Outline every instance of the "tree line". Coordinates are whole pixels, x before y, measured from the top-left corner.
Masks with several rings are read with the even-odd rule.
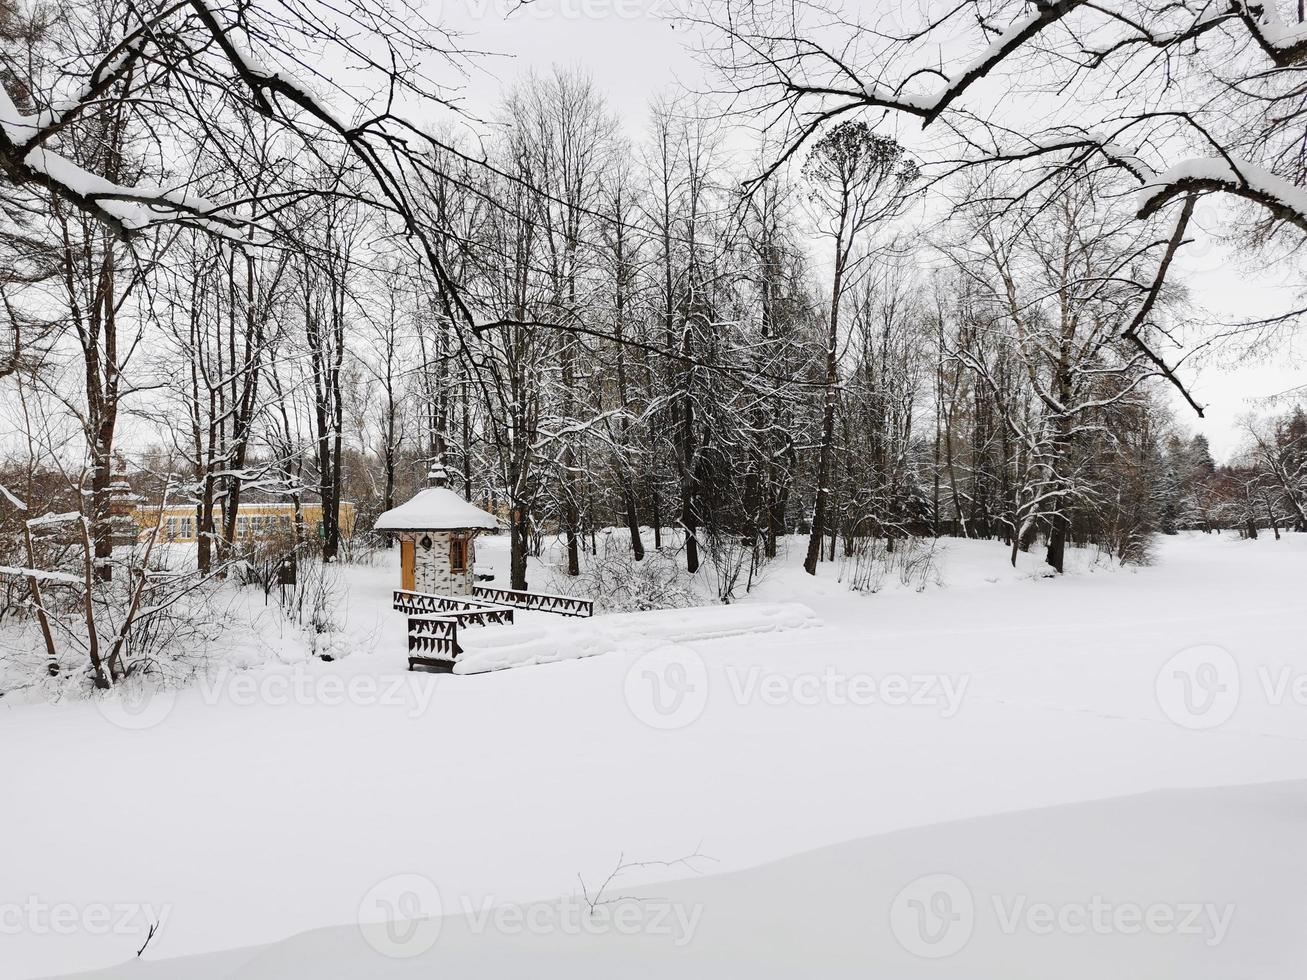
[[[360,528],[416,491],[432,463],[444,464],[457,491],[502,515],[510,537],[510,587],[529,587],[529,561],[557,538],[559,573],[571,578],[615,539],[634,562],[670,552],[690,576],[708,564],[720,598],[731,599],[798,534],[808,572],[873,546],[891,553],[943,535],[1002,541],[1007,561],[1037,547],[1052,572],[1064,571],[1069,545],[1095,545],[1122,561],[1147,561],[1152,535],[1184,529],[1303,529],[1307,481],[1302,412],[1247,421],[1247,451],[1220,468],[1169,408],[1177,373],[1162,352],[1193,313],[1183,283],[1164,274],[1186,224],[1119,205],[1135,177],[1082,159],[1012,170],[1010,161],[940,174],[886,124],[830,116],[804,140],[786,138],[741,155],[730,115],[691,97],[655,99],[644,121],[618,120],[583,71],[533,73],[507,89],[482,139],[453,126],[418,132],[389,111],[345,119],[337,99],[264,64],[302,32],[350,48],[329,15],[290,27],[263,3],[175,5],[146,14],[113,0],[53,8],[21,4],[0,10],[3,82],[17,124],[6,125],[0,379],[9,428],[0,475],[0,550],[6,613],[38,624],[51,667],[84,657],[101,686],[148,666],[180,626],[181,597],[211,588],[269,558],[239,531],[250,500],[286,500],[299,516],[278,548],[343,562],[355,544],[336,520],[342,500],[358,505]],[[114,502],[132,494],[193,509],[197,534],[191,562],[125,533]],[[402,64],[355,53],[409,97],[443,100]],[[406,28],[389,35],[410,50],[462,57]],[[322,504],[321,530],[305,527],[304,503]]]

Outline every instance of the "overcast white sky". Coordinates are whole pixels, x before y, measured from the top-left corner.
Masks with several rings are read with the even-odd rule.
[[[534,0],[522,7],[513,0],[428,0],[431,19],[463,34],[464,46],[498,54],[479,60],[486,70],[465,79],[463,93],[471,113],[489,116],[504,85],[532,69],[544,70],[555,64],[582,66],[590,73],[633,139],[640,137],[651,97],[680,85],[704,88],[703,73],[689,48],[685,25],[674,21],[674,0]],[[1191,368],[1184,373],[1199,401],[1207,406],[1207,419],[1200,419],[1176,396],[1175,409],[1178,422],[1207,436],[1218,459],[1226,458],[1238,445],[1237,418],[1260,407],[1260,399],[1304,384],[1304,361],[1299,351],[1281,350],[1270,361],[1234,367],[1217,363]],[[1185,256],[1183,270],[1195,289],[1195,322],[1225,322],[1253,313],[1274,313],[1293,298],[1282,282],[1283,270],[1243,268],[1222,250],[1198,247]],[[1220,213],[1199,214],[1200,224],[1220,224]]]
[[[678,29],[671,17],[675,8],[670,0],[534,0],[520,7],[515,0],[427,0],[427,9],[435,22],[464,34],[465,46],[502,55],[481,60],[488,70],[508,82],[530,68],[547,69],[553,64],[578,65],[588,70],[621,118],[630,122],[633,135],[640,128],[651,96],[683,79],[693,85],[700,79],[697,64],[684,43],[684,26]],[[501,82],[484,74],[467,79],[468,102],[473,111],[494,105]]]

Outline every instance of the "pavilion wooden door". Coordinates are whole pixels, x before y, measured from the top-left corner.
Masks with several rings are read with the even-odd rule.
[[[415,546],[415,542],[411,540],[401,540],[401,561],[402,589],[409,591],[416,591]]]

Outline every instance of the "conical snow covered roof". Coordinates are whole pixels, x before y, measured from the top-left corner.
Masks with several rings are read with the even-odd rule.
[[[456,492],[444,487],[430,487],[417,493],[407,502],[380,515],[374,525],[377,530],[402,531],[478,529],[499,530],[499,523],[495,516],[466,501]]]

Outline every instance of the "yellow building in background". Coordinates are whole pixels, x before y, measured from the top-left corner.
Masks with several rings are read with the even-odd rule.
[[[236,538],[240,540],[255,540],[279,534],[292,534],[295,518],[295,506],[288,502],[252,502],[241,504],[237,515]],[[161,541],[194,542],[197,535],[197,512],[195,506],[184,504],[170,505],[162,509],[146,504],[137,506],[134,517],[137,527],[143,532],[162,522],[164,532]],[[315,502],[307,502],[300,505],[305,534],[322,537],[322,504]],[[351,538],[354,534],[356,509],[352,501],[341,501],[338,510],[338,519],[342,538]],[[215,506],[212,512],[215,529],[221,527],[221,507]]]

